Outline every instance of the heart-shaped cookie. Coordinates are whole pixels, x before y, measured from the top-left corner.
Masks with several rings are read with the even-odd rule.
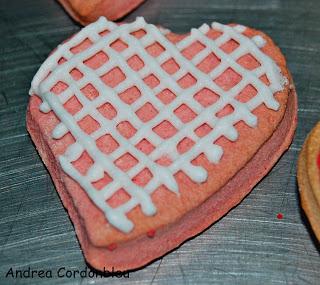
[[[87,261],[95,268],[125,270],[140,267],[178,246],[184,241],[202,231],[234,207],[270,169],[290,144],[296,125],[296,95],[283,56],[271,40],[262,33],[239,25],[224,25],[216,23],[191,30],[191,34],[179,35],[147,23],[140,17],[134,23],[118,25],[101,18],[57,48],[42,65],[32,81],[31,96],[27,114],[27,127],[45,164],[48,168],[61,198],[72,220]]]

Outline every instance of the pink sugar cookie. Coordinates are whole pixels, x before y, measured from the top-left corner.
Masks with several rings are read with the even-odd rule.
[[[297,98],[285,60],[278,47],[264,33],[238,25],[224,25],[216,23],[191,30],[190,34],[180,35],[146,23],[142,17],[131,23],[119,25],[100,18],[57,48],[42,65],[32,81],[27,117],[28,130],[53,180],[64,205],[73,223],[86,259],[94,268],[124,270],[138,268],[163,255],[204,230],[238,204],[268,172],[291,143],[297,120]]]

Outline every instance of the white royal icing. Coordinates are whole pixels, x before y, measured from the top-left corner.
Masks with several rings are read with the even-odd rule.
[[[169,31],[147,23],[140,17],[132,23],[119,26],[102,17],[96,22],[84,28],[67,42],[59,46],[40,68],[32,81],[30,94],[37,94],[43,101],[39,109],[45,113],[53,110],[60,122],[52,132],[52,137],[58,139],[70,132],[76,140],[59,158],[62,169],[82,186],[90,198],[105,215],[110,224],[127,234],[135,227],[125,214],[138,205],[145,215],[153,215],[157,212],[150,195],[160,186],[164,185],[172,192],[179,194],[179,188],[174,175],[181,170],[198,184],[207,180],[207,170],[190,162],[203,152],[211,163],[218,163],[223,153],[223,149],[214,143],[219,137],[223,136],[232,141],[238,139],[238,133],[234,125],[241,120],[251,127],[257,127],[257,118],[251,111],[263,103],[270,109],[277,110],[280,106],[273,96],[275,92],[282,90],[286,80],[281,74],[279,68],[272,59],[259,50],[266,42],[260,35],[251,39],[242,34],[246,28],[240,25],[232,27],[212,22],[212,28],[222,33],[217,39],[213,40],[206,35],[211,28],[205,24],[198,29],[192,29],[189,35],[176,44],[171,43],[165,36]],[[226,92],[213,81],[229,67],[243,77],[239,83]],[[119,67],[127,78],[114,88],[110,88],[103,83],[100,77],[115,67]],[[109,155],[102,153],[96,145],[96,140],[105,134],[109,134],[118,142],[119,147]],[[194,98],[195,94],[204,88],[208,88],[220,96],[218,101],[205,108]],[[95,163],[84,176],[77,171],[71,163],[78,159],[85,150]],[[154,132],[153,128],[166,119],[179,131],[169,139],[163,139]],[[139,162],[126,173],[113,164],[117,159],[129,151]],[[221,63],[208,74],[195,67],[212,52],[221,59]],[[148,101],[158,110],[158,115],[147,122],[142,122],[135,112]],[[116,95],[135,85],[141,91],[141,96],[131,105],[127,105]],[[109,60],[95,71],[82,63],[100,51],[107,53]],[[191,122],[183,123],[172,112],[183,104],[188,106],[198,115]],[[88,114],[100,124],[100,128],[90,135],[86,134],[77,123]],[[130,196],[130,200],[114,209],[106,201],[122,187]],[[252,54],[260,63],[259,67],[251,71],[247,70],[237,63],[237,59],[248,53]],[[244,104],[234,99],[249,83],[256,88],[258,94]],[[149,169],[153,176],[149,183],[142,189],[131,180],[145,168]],[[72,117],[62,105],[74,95],[84,107]],[[124,138],[117,130],[117,125],[123,121],[129,121],[137,131],[130,139]],[[181,51],[198,40],[205,48],[188,61]],[[117,111],[116,117],[111,120],[107,119],[96,109],[108,101]],[[165,106],[155,95],[167,88],[178,96],[169,104]],[[160,66],[170,58],[174,58],[180,68],[175,74],[169,75]],[[126,61],[133,55],[138,55],[145,63],[144,67],[138,71],[133,71]],[[91,101],[79,90],[90,83],[99,91],[99,96]],[[148,54],[145,48],[156,41],[166,50],[155,58]],[[113,181],[98,192],[91,183],[102,178],[105,171]],[[191,139],[196,143],[189,150],[182,154],[177,151],[177,144],[186,137]],[[143,139],[147,139],[155,148],[148,156],[134,146]],[[195,84],[185,90],[176,81],[189,73],[197,80]],[[69,50],[88,38],[94,44],[76,55]],[[57,97],[49,91],[59,81],[65,82],[69,87]],[[231,39],[239,43],[239,47],[228,55],[220,47]],[[161,83],[153,89],[144,83],[143,78],[153,73]],[[194,131],[206,122],[213,129],[206,136],[199,138]],[[109,45],[119,38],[129,46],[121,52],[117,52]],[[220,119],[215,115],[228,104],[232,105],[234,112]],[[168,156],[172,162],[168,167],[161,166],[155,162],[163,156]],[[70,71],[76,67],[84,76],[76,82],[72,77]],[[141,29],[147,33],[139,39],[130,34]],[[258,78],[266,74],[271,86],[267,86]],[[101,37],[99,33],[107,29],[111,32]],[[62,56],[66,61],[58,66],[58,61]]]
[[[166,35],[172,32],[170,31],[172,30],[165,28],[164,28],[160,26],[159,29],[159,30],[162,34]]]
[[[246,30],[246,27],[242,25],[238,24],[233,27],[237,32],[242,33]]]
[[[262,36],[258,35],[257,35],[253,37],[252,38],[252,39],[259,48],[261,48],[265,46],[266,42],[266,41]]]

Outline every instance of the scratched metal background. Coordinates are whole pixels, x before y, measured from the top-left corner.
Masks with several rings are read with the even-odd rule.
[[[71,223],[58,197],[47,171],[41,161],[26,131],[25,124],[25,112],[28,100],[27,92],[33,75],[51,50],[63,40],[78,31],[80,27],[69,18],[54,0],[0,0],[0,203],[0,284],[195,284],[320,284],[320,267],[319,244],[315,240],[299,206],[298,193],[295,177],[297,156],[306,135],[319,118],[320,100],[320,1],[241,0],[160,0],[149,0],[125,19],[130,21],[139,15],[144,16],[148,21],[165,26],[176,32],[185,32],[194,26],[198,26],[204,22],[219,21],[223,23],[235,22],[261,29],[270,35],[282,49],[294,78],[299,96],[299,126],[292,146],[273,169],[242,203],[221,220],[201,235],[184,244],[177,250],[139,271],[131,272],[129,279],[40,279],[5,279],[4,275],[12,266],[16,269],[56,269],[62,266],[81,270],[86,266]],[[275,217],[280,211],[285,216],[281,221]]]

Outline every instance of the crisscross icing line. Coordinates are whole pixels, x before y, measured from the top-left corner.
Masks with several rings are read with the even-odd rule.
[[[233,141],[237,139],[238,135],[234,125],[241,120],[251,127],[257,126],[257,118],[251,111],[262,104],[277,111],[279,104],[272,95],[283,88],[284,80],[276,64],[257,47],[255,41],[243,35],[241,26],[233,27],[213,23],[212,28],[220,32],[220,36],[214,40],[206,36],[211,28],[206,24],[197,29],[192,29],[190,34],[176,44],[171,43],[156,26],[146,23],[143,18],[137,18],[135,22],[129,24],[117,25],[101,17],[97,22],[88,26],[56,50],[41,67],[33,80],[30,94],[38,94],[43,100],[39,110],[46,112],[53,110],[61,122],[55,128],[52,134],[57,140],[70,132],[76,140],[59,159],[61,166],[65,172],[81,185],[91,199],[104,213],[110,224],[124,232],[129,232],[135,227],[126,215],[130,210],[139,205],[145,215],[155,215],[156,209],[151,198],[151,193],[161,185],[165,185],[170,191],[178,193],[179,189],[174,174],[181,170],[198,184],[207,180],[207,172],[203,167],[192,164],[193,160],[203,152],[211,163],[218,163],[223,153],[223,149],[214,143],[221,135]],[[229,68],[241,75],[241,80],[226,92],[213,81]],[[96,145],[96,140],[109,133],[119,144],[118,148],[106,156]],[[113,88],[108,87],[100,77],[115,68],[120,68],[126,78]],[[207,107],[202,106],[193,96],[205,88],[219,95],[219,100]],[[85,150],[95,162],[84,176],[71,164],[82,155]],[[146,103],[150,103],[159,113],[148,122],[142,122],[135,112]],[[211,53],[215,54],[222,62],[207,74],[196,67]],[[115,161],[128,152],[139,161],[127,172],[115,166]],[[172,137],[164,139],[153,131],[154,127],[167,120],[177,131]],[[129,106],[117,96],[134,85],[139,89],[141,96]],[[83,62],[102,51],[108,56],[108,61],[94,71]],[[198,115],[189,122],[183,123],[174,112],[183,103]],[[131,199],[116,207],[111,207],[106,201],[120,189],[124,189]],[[80,128],[79,121],[88,115],[99,123],[99,128],[89,135]],[[260,64],[256,69],[249,71],[236,62],[240,57],[251,53]],[[124,138],[117,129],[117,124],[128,120],[137,131],[131,138]],[[244,104],[235,98],[246,86],[250,84],[257,90],[257,94]],[[152,178],[143,189],[131,180],[144,169],[148,169],[152,174]],[[76,96],[83,108],[72,116],[63,106],[72,96]],[[205,47],[190,60],[185,59],[182,51],[197,41]],[[107,119],[96,109],[106,103],[110,103],[117,111],[117,115],[111,120]],[[160,66],[172,57],[180,68],[171,76]],[[90,101],[80,90],[88,84],[92,84],[100,95]],[[155,95],[167,89],[176,95],[175,99],[166,105]],[[145,63],[139,71],[133,71],[126,60],[136,55]],[[91,183],[102,178],[105,172],[112,178],[111,182],[98,191]],[[136,144],[145,139],[154,146],[154,150],[148,155],[136,148]],[[177,146],[185,138],[191,139],[195,144],[183,154],[178,152]],[[156,57],[150,55],[145,48],[155,43],[160,44],[165,50]],[[196,82],[188,88],[183,88],[178,84],[178,80],[189,74],[195,78]],[[94,44],[75,55],[70,49],[81,43],[87,38]],[[220,47],[232,39],[239,43],[238,47],[228,55]],[[59,81],[66,83],[69,87],[57,96],[49,90]],[[109,46],[119,38],[129,46],[120,53]],[[196,135],[195,130],[204,124],[209,125],[212,129],[206,136],[200,137]],[[159,80],[159,84],[152,89],[142,80],[152,74]],[[219,119],[216,114],[227,106],[231,105],[235,111]],[[164,167],[155,162],[165,155],[169,157],[173,163]],[[75,68],[84,75],[79,80],[75,81],[69,72]],[[140,39],[131,34],[142,29],[146,32]],[[270,83],[269,87],[258,78],[266,74]],[[58,66],[58,60],[62,57],[67,60]],[[110,32],[105,35],[100,34],[106,30]]]

